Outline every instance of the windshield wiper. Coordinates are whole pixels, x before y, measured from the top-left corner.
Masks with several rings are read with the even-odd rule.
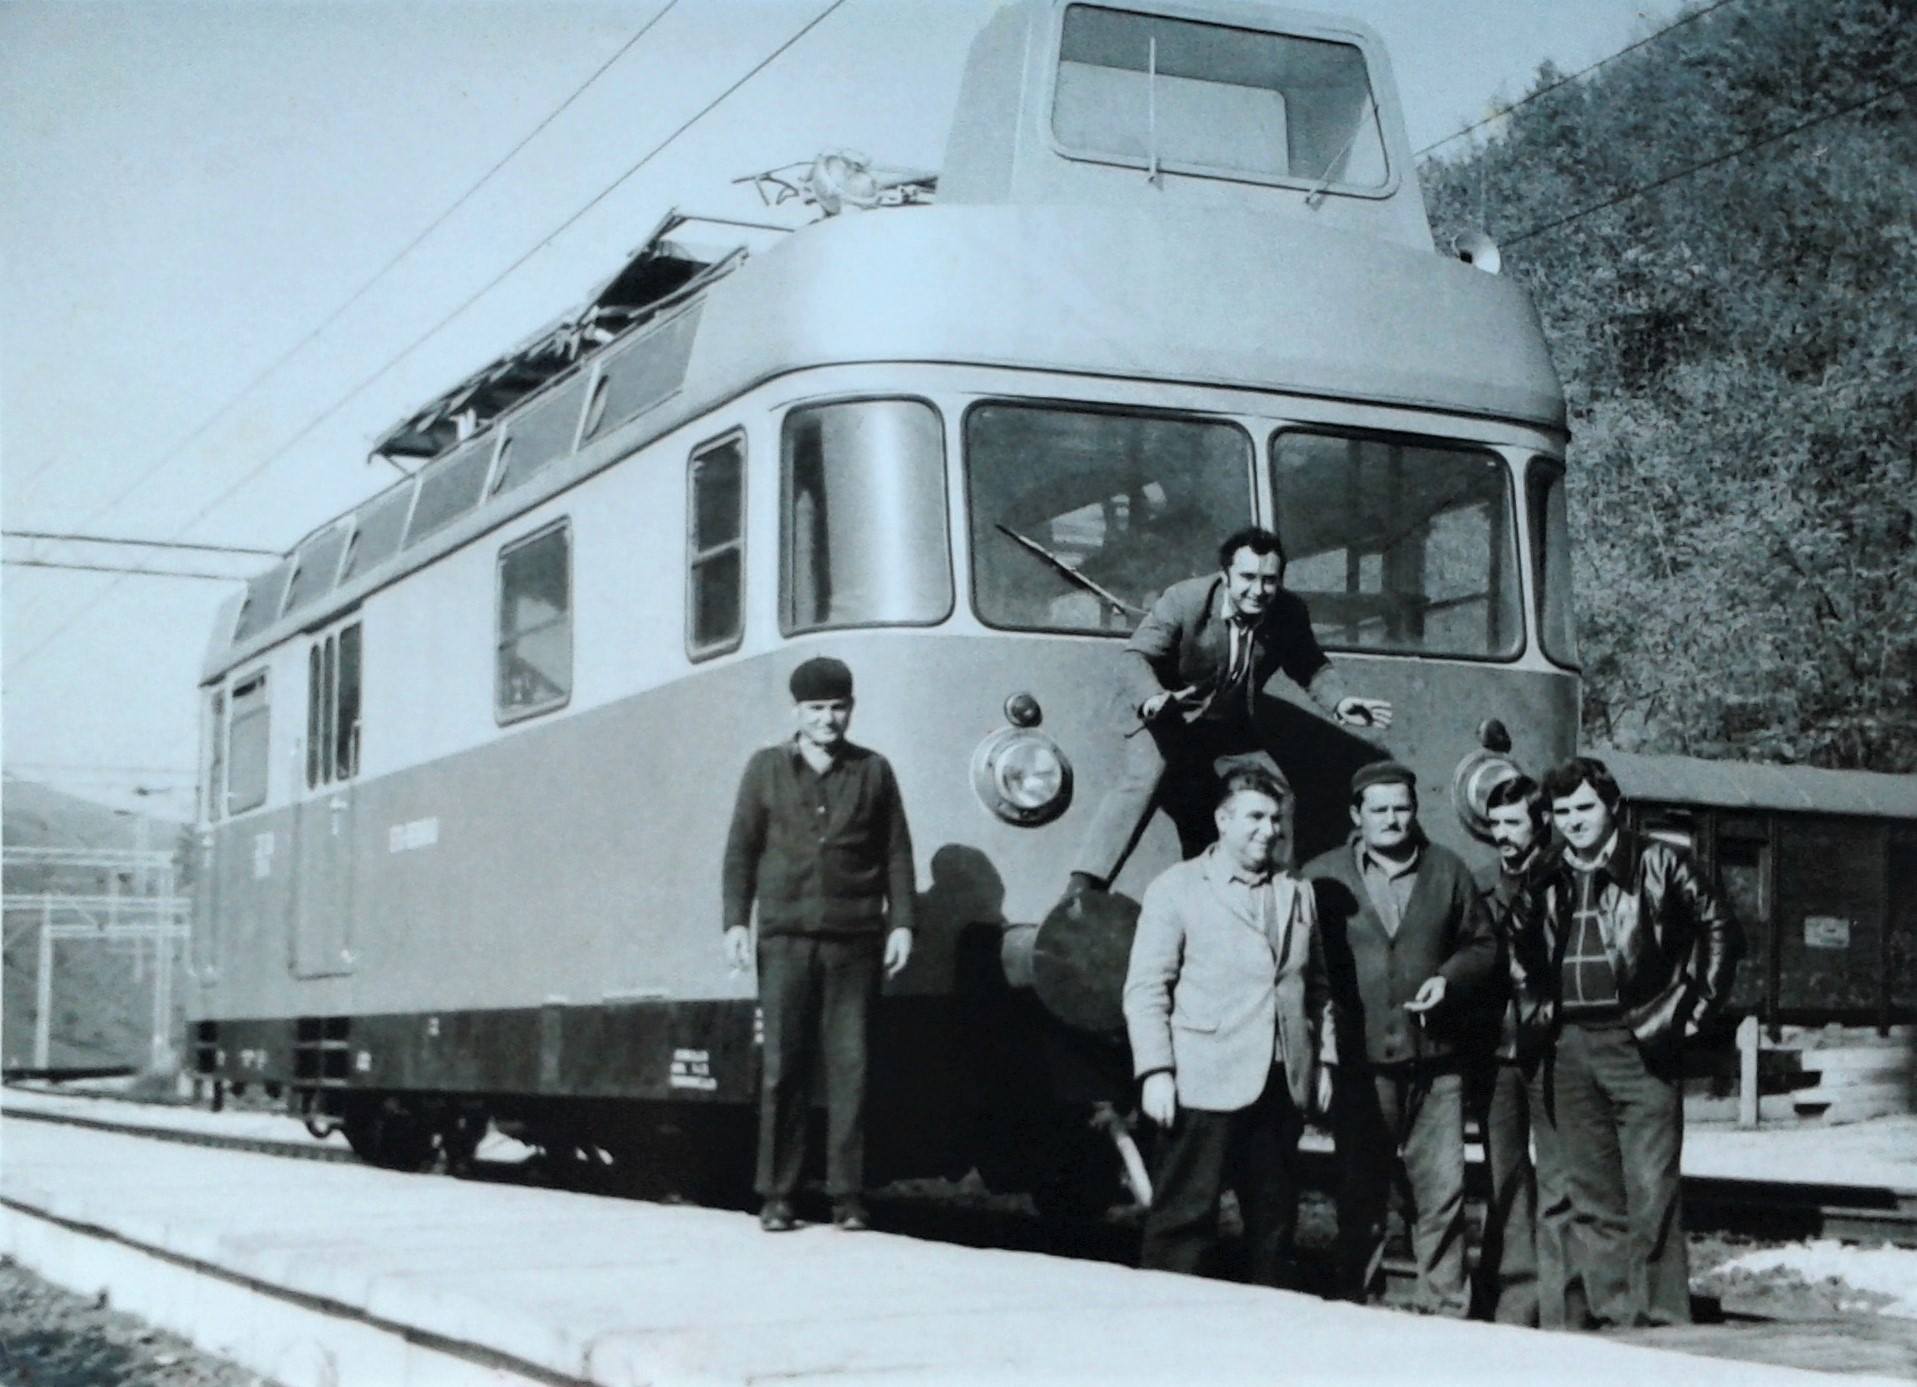
[[[1070,582],[1102,599],[1118,611],[1136,616],[1145,616],[1145,609],[1129,604],[1093,580],[1073,568],[1057,555],[1039,543],[1001,523],[995,523],[996,529],[1029,551],[1037,555]]]
[[[1314,210],[1322,201],[1326,191],[1333,181],[1340,164],[1349,153],[1362,130],[1373,109],[1373,98],[1368,90],[1356,121],[1340,150],[1326,166],[1324,174],[1306,194],[1305,205]]]

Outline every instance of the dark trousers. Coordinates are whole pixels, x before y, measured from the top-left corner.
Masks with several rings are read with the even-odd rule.
[[[1183,856],[1192,857],[1215,837],[1212,785],[1219,757],[1261,758],[1271,770],[1277,766],[1244,718],[1203,720],[1187,725],[1171,717],[1127,737],[1119,780],[1105,795],[1090,822],[1072,867],[1110,883],[1122,867],[1155,805],[1162,799],[1178,828]]]
[[[772,935],[760,938],[758,949],[759,991],[764,1033],[761,1101],[755,1188],[761,1196],[789,1198],[798,1186],[804,1162],[806,1126],[817,1071],[823,1070],[827,1110],[826,1191],[835,1198],[862,1192],[869,1017],[881,983],[883,944],[877,936]]]
[[[1558,1038],[1552,1089],[1570,1196],[1568,1293],[1573,1299],[1573,1315],[1585,1306],[1594,1326],[1691,1323],[1688,1253],[1682,1225],[1680,1190],[1682,1115],[1680,1072],[1674,1053],[1651,1061],[1625,1025],[1591,1026],[1565,1023]]]
[[[1293,1253],[1298,1187],[1296,1161],[1303,1120],[1289,1093],[1283,1069],[1273,1068],[1260,1099],[1247,1108],[1225,1112],[1180,1108],[1170,1132],[1165,1133],[1154,1178],[1153,1199],[1145,1221],[1141,1263],[1144,1268],[1195,1274],[1207,1272],[1218,1240],[1217,1227],[1221,1190],[1229,1185],[1238,1196],[1253,1282],[1269,1286],[1296,1287],[1297,1281]]]
[[[1485,1316],[1501,1323],[1566,1327],[1564,1242],[1570,1207],[1556,1128],[1545,1092],[1549,1072],[1543,1060],[1490,1059],[1474,1074],[1474,1101],[1485,1147],[1488,1193],[1478,1271],[1477,1303]]]
[[[1342,1175],[1338,1200],[1338,1239],[1341,1291],[1347,1299],[1369,1300],[1380,1279],[1390,1194],[1394,1180],[1404,1178],[1412,1211],[1412,1243],[1418,1271],[1416,1306],[1425,1312],[1463,1318],[1470,1310],[1466,1284],[1462,1074],[1454,1068],[1412,1064],[1337,1071],[1333,1094],[1333,1127]]]

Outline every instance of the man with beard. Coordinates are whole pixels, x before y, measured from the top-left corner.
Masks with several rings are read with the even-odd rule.
[[[1548,811],[1537,783],[1521,774],[1495,785],[1488,798],[1487,821],[1500,861],[1482,896],[1501,950],[1495,990],[1485,1013],[1496,1034],[1486,1037],[1488,1052],[1475,1060],[1470,1099],[1483,1136],[1489,1185],[1478,1271],[1480,1306],[1487,1315],[1500,1323],[1565,1327],[1563,1240],[1569,1208],[1548,1087],[1547,1044],[1520,1031],[1518,990],[1524,981],[1513,951],[1523,919],[1526,885],[1540,875],[1550,856]]]

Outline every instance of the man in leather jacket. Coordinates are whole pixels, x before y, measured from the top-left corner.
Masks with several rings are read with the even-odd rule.
[[[1569,1314],[1597,1326],[1691,1322],[1688,1265],[1679,1194],[1682,1124],[1681,1043],[1716,1012],[1730,993],[1742,935],[1713,887],[1688,857],[1666,844],[1637,836],[1618,826],[1622,794],[1607,767],[1596,758],[1574,757],[1551,771],[1542,783],[1565,852],[1526,894],[1519,963],[1526,980],[1518,995],[1521,1024],[1532,1034],[1552,1037],[1552,1097],[1571,1201],[1567,1254]]]

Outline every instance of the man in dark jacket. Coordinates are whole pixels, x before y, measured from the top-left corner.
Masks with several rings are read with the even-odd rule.
[[[1387,728],[1393,718],[1390,703],[1349,695],[1318,644],[1303,600],[1282,588],[1283,554],[1277,534],[1253,526],[1230,535],[1219,546],[1220,573],[1178,582],[1164,591],[1126,644],[1120,664],[1121,721],[1127,740],[1124,768],[1092,818],[1074,863],[1068,895],[1107,886],[1116,877],[1169,776],[1210,775],[1220,757],[1263,756],[1269,771],[1278,769],[1255,730],[1253,715],[1261,689],[1281,670],[1327,712],[1346,725]],[[1209,813],[1185,815],[1179,826],[1186,857],[1203,848],[1211,830]],[[1209,808],[1210,794],[1186,796],[1193,805]]]
[[[1523,984],[1513,951],[1526,887],[1549,868],[1549,812],[1538,783],[1520,773],[1494,787],[1488,797],[1487,822],[1500,859],[1482,895],[1499,947],[1499,964],[1484,1012],[1483,1053],[1474,1057],[1469,1096],[1483,1136],[1488,1187],[1478,1272],[1481,1311],[1498,1322],[1564,1328],[1564,1243],[1569,1207],[1557,1132],[1545,1091],[1549,1075],[1543,1046],[1520,1030],[1518,988]]]
[[[1565,849],[1527,908],[1518,959],[1527,980],[1519,1001],[1526,1030],[1555,1037],[1552,1093],[1571,1202],[1568,1255],[1572,1315],[1584,1308],[1597,1326],[1691,1322],[1688,1265],[1679,1194],[1682,1129],[1681,1042],[1721,1007],[1731,988],[1742,935],[1713,889],[1686,857],[1668,845],[1623,831],[1617,822],[1623,795],[1607,767],[1595,758],[1575,757],[1549,772],[1542,785]]]
[[[837,1226],[854,1231],[870,1225],[863,1201],[863,1146],[869,1015],[882,978],[902,971],[911,953],[915,880],[911,843],[898,787],[886,758],[845,739],[853,708],[851,671],[839,660],[821,657],[804,661],[790,677],[798,733],[752,755],[739,787],[723,863],[724,948],[732,968],[742,970],[753,962],[749,917],[757,902],[759,999],[764,1025],[763,1075],[755,1188],[764,1199],[760,1224],[770,1232],[795,1227],[792,1200],[800,1177],[815,1051],[822,1049],[828,1111],[827,1186]]]
[[[1348,1299],[1370,1299],[1379,1280],[1389,1192],[1401,1148],[1415,1213],[1412,1236],[1418,1268],[1417,1308],[1462,1318],[1469,1310],[1465,1271],[1462,1049],[1496,968],[1497,950],[1469,871],[1456,855],[1425,840],[1418,825],[1415,776],[1401,763],[1383,762],[1364,766],[1352,777],[1351,816],[1357,831],[1349,842],[1314,858],[1303,873],[1314,886],[1336,1026],[1332,1118],[1341,1174],[1338,1204],[1340,1280]]]

